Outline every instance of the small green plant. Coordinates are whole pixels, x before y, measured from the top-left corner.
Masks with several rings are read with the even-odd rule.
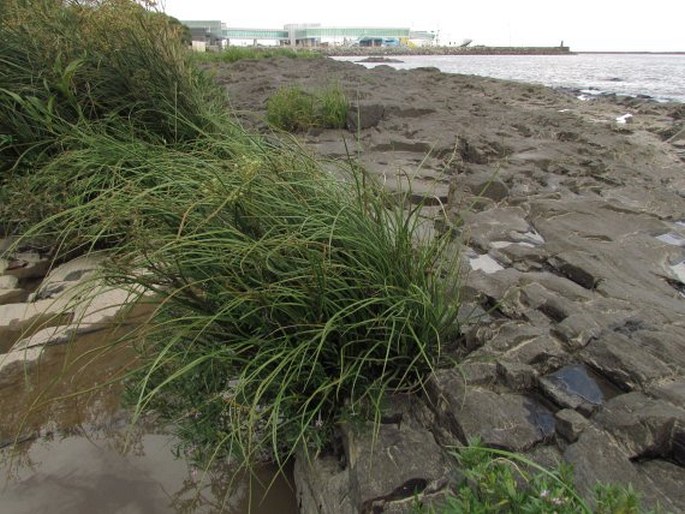
[[[267,121],[277,128],[288,131],[300,131],[312,128],[343,128],[346,122],[348,107],[348,101],[340,87],[329,87],[314,93],[307,92],[296,86],[290,86],[279,89],[267,102]]]
[[[455,455],[465,476],[464,484],[439,507],[427,507],[417,506],[416,511],[422,513],[460,514],[465,513],[492,514],[518,513],[561,514],[638,514],[647,512],[641,508],[639,497],[631,487],[599,484],[595,489],[594,501],[587,502],[574,487],[572,467],[562,463],[555,469],[549,470],[519,454],[481,446],[478,442],[474,442]]]

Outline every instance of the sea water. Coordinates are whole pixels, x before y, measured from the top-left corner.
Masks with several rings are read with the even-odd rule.
[[[685,102],[685,54],[571,54],[567,55],[460,55],[438,56],[392,56],[404,62],[387,64],[398,69],[409,69],[428,66],[435,67],[444,72],[485,76],[531,83],[537,83],[553,87],[583,90],[593,93],[614,93],[634,96],[647,95],[657,100]],[[364,57],[339,57],[340,60],[359,61]],[[378,66],[378,63],[362,63],[368,67]]]

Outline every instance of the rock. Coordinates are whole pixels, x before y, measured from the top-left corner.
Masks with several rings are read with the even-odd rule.
[[[95,272],[107,257],[107,252],[97,252],[78,257],[58,266],[52,270],[45,278],[35,293],[35,299],[55,298],[67,290],[73,289],[76,284],[84,282],[93,276]]]
[[[608,378],[625,391],[630,391],[656,380],[671,376],[672,372],[668,366],[656,357],[624,335],[614,332],[603,333],[597,340],[591,342],[580,354],[587,364]]]
[[[608,401],[600,412],[595,416],[594,420],[608,431],[622,444],[630,458],[653,457],[670,458],[673,454],[673,438],[677,426],[685,427],[685,410],[679,409],[665,401],[650,398],[640,392],[633,392],[616,397]]]
[[[364,102],[363,101],[350,104],[348,111],[347,118],[347,128],[352,132],[356,132],[377,126],[383,118],[385,107],[381,104],[370,102]]]
[[[496,362],[482,362],[470,360],[460,364],[459,371],[466,385],[493,385],[497,380],[498,371]]]
[[[30,332],[35,332],[46,327],[60,325],[71,322],[74,316],[74,311],[67,310],[64,304],[50,300],[43,300],[38,302],[26,304],[20,303],[0,305],[0,352],[8,351],[17,340]]]
[[[15,276],[5,275],[0,277],[0,305],[10,303],[18,303],[22,302],[27,298],[28,294],[24,289],[18,287],[19,280]]]
[[[497,370],[499,375],[506,386],[511,389],[518,392],[530,390],[535,387],[537,380],[537,371],[531,366],[527,364],[505,361],[507,360],[497,360]]]
[[[550,258],[547,262],[562,275],[585,288],[592,291],[599,284],[601,277],[596,270],[599,265],[594,257],[589,254],[581,252],[564,252]]]
[[[605,399],[604,393],[595,379],[582,364],[574,364],[560,369],[539,379],[540,387],[546,396],[562,407],[577,410],[587,416],[591,415],[593,411],[604,403]]]
[[[661,383],[655,384],[648,390],[649,394],[655,397],[669,402],[682,409],[685,409],[685,380],[681,379],[671,380]]]
[[[23,252],[12,255],[8,260],[0,260],[0,273],[13,276],[19,279],[24,279],[43,278],[49,269],[51,262],[49,258],[43,257],[34,252]]]
[[[26,374],[35,364],[41,356],[43,351],[43,347],[41,347],[12,351],[0,355],[0,388],[16,384],[18,380],[23,380],[26,376]]]
[[[294,472],[294,480],[297,492],[297,500],[300,514],[357,514],[358,510],[354,507],[350,493],[350,481],[348,471],[340,465],[339,460],[333,456],[320,456],[308,455],[300,451],[295,459]]]
[[[411,427],[407,424],[403,423],[399,425],[381,425],[376,433],[371,425],[360,428],[348,426],[343,427],[343,437],[350,477],[350,494],[357,512],[366,514],[390,511],[389,504],[403,504],[402,512],[410,513],[415,500],[427,496],[443,495],[452,482],[453,465],[447,461],[441,448],[428,430]]]
[[[552,329],[553,334],[566,344],[567,348],[571,351],[579,350],[587,346],[590,341],[599,337],[601,330],[600,326],[587,314],[583,313],[577,313],[569,316],[561,321],[557,326]]]
[[[514,361],[533,365],[539,373],[546,373],[553,369],[557,369],[570,360],[570,356],[564,350],[560,342],[551,336],[539,336],[522,342],[508,350],[505,355],[507,359]]]
[[[648,503],[653,508],[655,502],[658,502],[663,512],[685,512],[685,488],[682,487],[685,482],[685,469],[682,467],[661,459],[655,459],[641,462],[637,465],[638,471],[646,481],[651,483],[655,492],[653,498],[648,498]]]
[[[471,173],[467,174],[461,174],[456,176],[451,179],[450,190],[465,189],[469,191],[475,196],[488,198],[496,202],[503,200],[509,196],[509,189],[503,181],[493,174],[483,173]]]
[[[558,434],[571,443],[575,442],[584,429],[589,425],[589,421],[584,416],[572,409],[564,409],[559,411],[555,414],[556,420],[556,429]]]
[[[580,435],[576,442],[568,446],[564,453],[564,459],[574,467],[574,482],[584,496],[590,496],[597,483],[631,485],[637,488],[645,482],[629,458],[628,454],[619,447],[610,435],[592,426],[588,426]]]
[[[447,427],[464,443],[478,436],[484,445],[515,451],[524,451],[541,442],[553,437],[555,423],[553,414],[533,398],[521,394],[505,393],[500,394],[478,386],[464,386],[463,381],[455,370],[441,370],[431,378],[428,388],[430,397],[440,423]]]

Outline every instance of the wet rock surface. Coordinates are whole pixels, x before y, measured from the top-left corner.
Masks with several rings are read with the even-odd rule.
[[[443,74],[433,68],[399,72],[386,65],[367,70],[358,65],[328,60],[301,62],[278,60],[216,68],[217,78],[241,110],[259,113],[245,121],[262,129],[265,100],[282,85],[295,83],[307,89],[325,86],[320,78],[340,83],[354,105],[347,130],[300,135],[307,148],[324,159],[346,159],[352,147],[361,164],[391,190],[403,190],[411,180],[411,200],[440,208],[425,209],[427,218],[439,213],[435,228],[455,234],[462,247],[466,301],[486,314],[477,321],[464,323],[464,344],[459,371],[440,371],[431,381],[428,403],[435,417],[424,424],[444,444],[479,436],[489,445],[536,454],[546,447],[576,466],[577,483],[588,492],[597,480],[632,483],[652,505],[658,501],[673,511],[685,511],[682,492],[675,487],[683,474],[685,435],[681,413],[685,400],[685,169],[679,135],[683,130],[680,104],[659,104],[642,98],[600,97],[585,102],[564,91],[479,77]],[[305,512],[334,512],[323,508]]]

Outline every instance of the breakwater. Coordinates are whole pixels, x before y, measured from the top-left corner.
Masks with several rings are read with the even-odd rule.
[[[568,46],[544,47],[502,47],[482,46],[464,47],[431,46],[427,47],[320,47],[316,50],[328,56],[365,56],[376,55],[388,56],[411,55],[569,55],[573,54]]]

